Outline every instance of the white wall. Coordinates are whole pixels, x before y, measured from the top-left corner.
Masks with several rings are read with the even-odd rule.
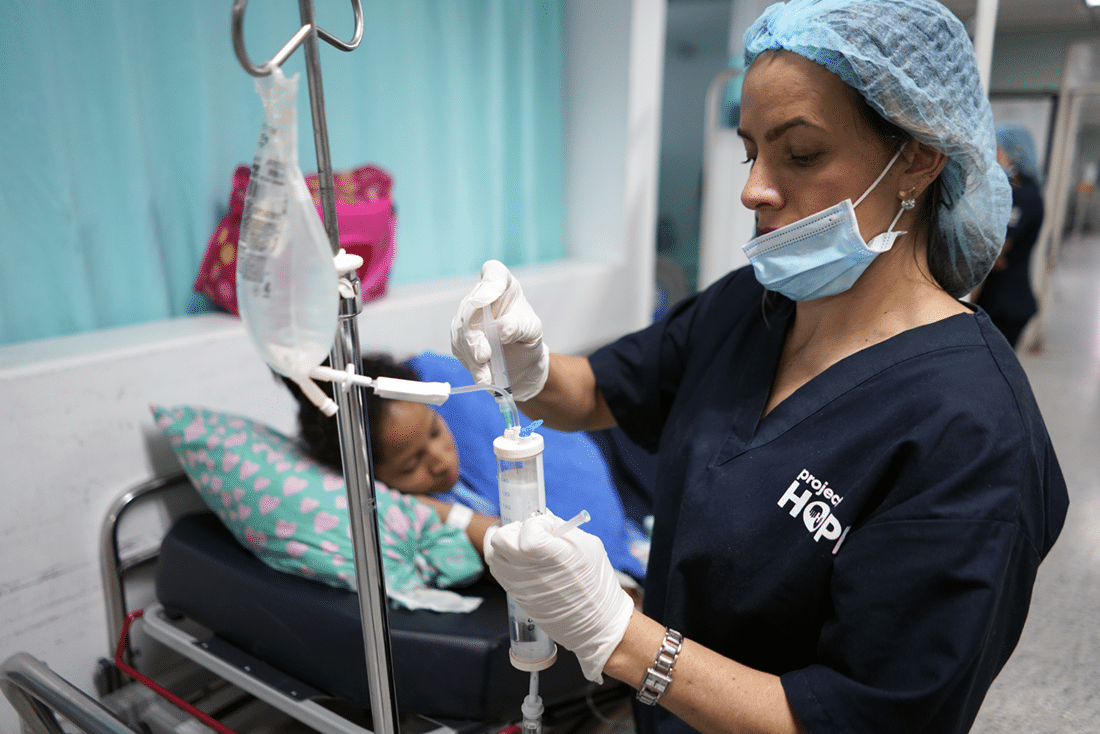
[[[173,454],[152,424],[148,404],[194,403],[258,418],[283,431],[294,433],[294,403],[260,360],[236,317],[206,315],[49,340],[0,347],[0,442],[5,460],[0,467],[0,485],[8,502],[0,518],[0,661],[21,650],[37,657],[89,693],[96,661],[109,653],[97,553],[101,522],[112,501],[126,489],[177,467]],[[533,305],[544,321],[547,341],[555,351],[582,353],[647,322],[652,310],[657,161],[665,0],[569,0],[568,11],[568,262],[517,272]],[[426,349],[449,352],[448,326],[458,301],[477,280],[471,276],[396,288],[384,299],[366,305],[358,323],[363,350],[388,350],[399,357]],[[19,722],[5,700],[0,703],[0,733],[16,734]]]
[[[179,465],[153,427],[148,404],[193,402],[256,416],[285,431],[294,427],[294,414],[289,396],[280,393],[234,317],[212,315],[0,348],[0,400],[4,406],[0,435],[4,459],[0,480],[7,503],[0,520],[0,660],[22,650],[38,657],[85,691],[94,693],[90,679],[97,659],[108,654],[104,598],[99,584],[98,539],[101,523],[111,501],[125,489]],[[0,732],[18,732],[14,710],[0,702]]]

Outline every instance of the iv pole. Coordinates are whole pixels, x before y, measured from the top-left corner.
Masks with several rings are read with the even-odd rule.
[[[379,734],[398,734],[397,706],[392,667],[385,584],[376,514],[377,510],[369,431],[361,385],[336,390],[338,429],[348,498],[352,539],[374,731]],[[248,73],[257,77],[269,75],[301,45],[305,48],[308,85],[317,158],[319,187],[325,227],[334,255],[340,250],[332,170],[329,153],[317,37],[343,51],[352,51],[360,44],[363,32],[363,14],[360,0],[351,0],[355,19],[354,36],[350,42],[343,42],[316,25],[313,0],[299,0],[301,27],[276,55],[259,67],[252,64],[245,49],[243,37],[244,13],[248,0],[235,0],[232,15],[232,36],[237,58]],[[351,287],[350,295],[341,290],[339,321],[330,363],[336,369],[351,364],[358,370],[361,361],[356,318],[362,307],[360,282],[354,270],[346,277]]]

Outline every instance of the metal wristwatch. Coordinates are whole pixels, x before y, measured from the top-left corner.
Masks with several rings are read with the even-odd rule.
[[[655,705],[672,682],[671,673],[682,647],[684,635],[670,628],[666,628],[666,634],[661,647],[652,666],[648,669],[637,695],[637,700],[646,705]]]

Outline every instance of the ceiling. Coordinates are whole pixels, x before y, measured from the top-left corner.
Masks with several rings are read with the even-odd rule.
[[[1100,30],[1100,8],[1088,8],[1083,0],[998,0],[997,24],[998,30],[1020,30],[1042,28],[1075,28]],[[969,26],[976,12],[977,0],[940,0],[946,6]]]
[[[667,29],[669,52],[689,57],[699,53],[725,54],[728,45],[730,0],[668,0],[670,7]],[[1100,34],[1100,7],[1087,7],[1084,0],[998,0],[997,31],[1002,32],[1022,32],[1028,30],[1055,31],[1078,30]],[[978,0],[939,0],[963,21],[972,32]],[[1100,125],[1100,97],[1087,98],[1081,119],[1091,125]]]
[[[1100,8],[1086,6],[1084,0],[998,0],[997,28],[1001,31],[1020,31],[1031,29],[1055,30],[1078,29],[1100,32]],[[713,46],[724,50],[728,44],[728,14],[731,0],[668,0],[670,5],[675,6],[675,12],[670,12],[669,23],[670,38],[674,34],[701,48]],[[972,30],[977,0],[940,0]]]

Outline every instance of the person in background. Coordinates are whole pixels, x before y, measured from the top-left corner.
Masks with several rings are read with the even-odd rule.
[[[1044,207],[1041,190],[1041,176],[1032,135],[1025,127],[1015,124],[1004,124],[997,127],[998,161],[1008,177],[1012,188],[1012,208],[1004,245],[990,273],[979,288],[975,301],[983,309],[1013,347],[1017,346],[1021,333],[1039,308],[1031,286],[1030,260],[1044,217]]]
[[[577,527],[556,535],[564,520],[545,515],[488,531],[485,561],[503,587],[559,645],[574,652],[591,681],[610,676],[639,689],[633,717],[640,734],[702,732],[960,734],[969,730],[988,689],[1020,638],[1038,568],[1062,529],[1069,497],[1049,435],[1018,358],[983,311],[961,301],[986,276],[1004,241],[1011,203],[1010,185],[997,163],[992,116],[965,27],[947,8],[931,0],[794,0],[770,6],[744,35],[745,67],[738,128],[751,168],[740,202],[755,212],[757,234],[744,247],[751,264],[674,306],[659,322],[585,356],[552,354],[542,338],[542,324],[507,267],[490,260],[452,321],[452,349],[479,382],[487,381],[489,355],[480,312],[491,306],[516,399],[526,413],[560,429],[585,430],[617,424],[641,447],[658,451],[653,538],[642,612],[619,589],[599,540]]]

